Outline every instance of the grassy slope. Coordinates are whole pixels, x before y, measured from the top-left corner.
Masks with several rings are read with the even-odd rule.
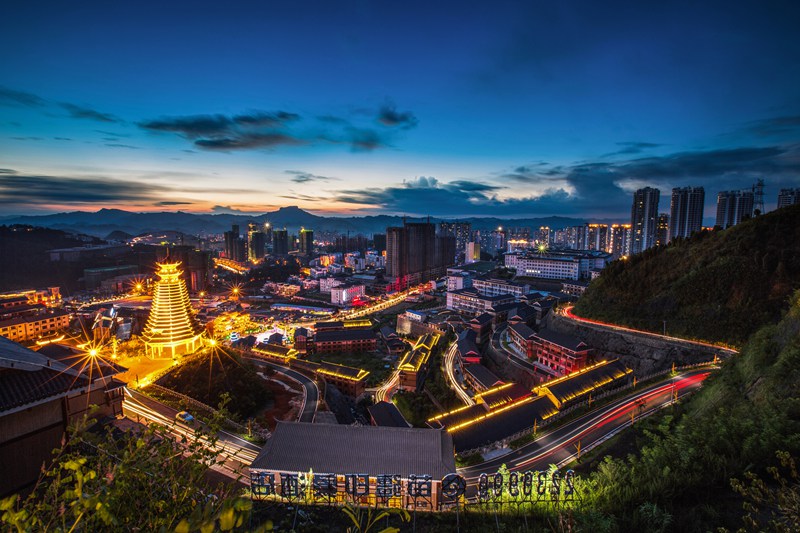
[[[575,312],[579,315],[660,332],[665,319],[668,334],[740,345],[763,324],[777,322],[793,290],[800,287],[800,205],[772,212],[724,231],[704,232],[686,240],[680,240],[663,249],[652,249],[623,261],[610,264],[600,278],[594,281],[576,305]]]

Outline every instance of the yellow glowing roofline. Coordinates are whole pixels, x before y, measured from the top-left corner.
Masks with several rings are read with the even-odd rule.
[[[481,399],[484,396],[510,387],[514,384],[510,382],[509,383],[505,383],[477,394],[474,397],[475,400]]]
[[[474,405],[466,405],[455,409],[448,412],[437,415],[427,420],[429,422],[435,421],[447,416],[461,412],[467,410]]]
[[[530,396],[515,402],[512,402],[496,410],[491,410],[486,413],[475,418],[459,424],[455,426],[446,428],[448,432],[452,433],[463,428],[492,417],[513,408],[539,399],[541,397],[535,396]],[[555,406],[555,412],[542,416],[541,419],[544,420],[552,416],[558,412],[557,406]]]
[[[616,361],[616,359],[611,361],[607,360],[604,360],[594,364],[561,377],[547,382],[541,385],[543,387],[548,387],[560,383],[569,379],[585,373],[591,370],[595,369],[612,362]],[[534,391],[539,388],[540,387],[535,387]]]

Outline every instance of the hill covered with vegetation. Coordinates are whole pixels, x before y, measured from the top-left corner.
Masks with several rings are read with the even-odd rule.
[[[752,336],[740,354],[729,359],[718,372],[709,377],[703,388],[685,404],[658,418],[658,428],[648,433],[647,442],[637,455],[622,459],[605,458],[591,477],[589,492],[590,506],[612,518],[620,530],[681,531],[710,531],[722,526],[734,530],[745,525],[741,522],[743,500],[755,505],[759,503],[743,490],[734,490],[735,479],[745,482],[748,473],[769,480],[768,469],[779,464],[778,451],[796,458],[800,452],[800,294],[799,290],[794,296],[789,310],[780,322],[765,326]],[[796,478],[785,486],[769,481],[761,491],[766,504],[754,517],[760,523],[752,530],[793,531],[800,525],[799,486]],[[786,529],[772,528],[766,523],[773,511]],[[784,479],[791,479],[792,473],[783,471]]]
[[[661,333],[665,320],[667,334],[684,337],[740,345],[762,325],[777,322],[785,309],[790,296],[800,285],[800,204],[768,213],[725,230],[705,231],[686,239],[677,239],[664,248],[655,248],[608,265],[599,278],[593,281],[574,309],[577,315]]]
[[[257,375],[255,366],[233,353],[220,348],[207,355],[179,365],[171,372],[158,380],[158,384],[186,395],[212,407],[218,406],[224,393],[228,393],[233,400],[227,407],[234,417],[243,420],[256,414],[272,398],[272,394],[265,384],[264,380]]]

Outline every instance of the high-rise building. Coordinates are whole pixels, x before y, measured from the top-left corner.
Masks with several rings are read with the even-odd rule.
[[[536,240],[538,244],[544,244],[548,246],[552,243],[552,234],[551,229],[547,226],[541,226],[538,230]]]
[[[273,254],[279,256],[284,256],[289,254],[289,238],[287,228],[281,229],[273,229],[273,239],[272,237],[273,245]]]
[[[224,250],[226,258],[240,262],[245,262],[247,258],[246,253],[247,248],[244,239],[241,238],[238,225],[232,225],[232,230],[224,233]]]
[[[471,263],[475,262],[480,261],[480,242],[468,242],[466,246],[465,255],[465,263]]]
[[[612,254],[612,258],[617,259],[621,257],[630,255],[631,239],[631,224],[613,224],[610,229],[609,247],[608,252]]]
[[[715,225],[724,229],[739,223],[744,219],[752,216],[754,207],[754,192],[751,190],[741,190],[739,191],[722,191],[718,193],[717,200],[717,207]]]
[[[262,226],[254,222],[249,222],[248,227],[247,241],[248,259],[253,262],[256,262],[262,259],[265,255],[266,240],[264,234],[261,230]]]
[[[387,241],[385,233],[380,234],[376,232],[373,236],[373,245],[374,249],[380,252],[385,251],[387,246]]]
[[[152,358],[168,357],[175,358],[176,356],[194,352],[201,346],[202,329],[194,318],[186,284],[181,277],[180,263],[158,263],[159,269],[157,273],[160,279],[155,283],[154,293],[148,320],[142,334],[147,356]]]
[[[669,225],[670,215],[667,213],[659,213],[658,217],[656,233],[656,246],[666,246],[669,240]]]
[[[638,190],[634,193],[631,215],[632,236],[631,241],[631,254],[637,254],[653,246],[655,242],[660,192],[657,188],[646,187]]]
[[[800,204],[800,188],[790,188],[786,189],[781,189],[778,196],[777,208],[781,209],[780,208],[792,205]]]
[[[456,254],[454,261],[459,264],[463,259],[467,244],[470,240],[471,234],[471,224],[467,222],[441,222],[439,225],[439,234],[451,236],[455,238]]]
[[[406,223],[401,227],[387,227],[386,274],[396,288],[401,289],[417,283],[431,280],[444,275],[446,267],[452,265],[455,254],[455,238],[447,235],[436,235],[436,226],[431,223]]]
[[[702,229],[704,205],[704,187],[684,187],[682,188],[673,188],[672,193],[669,226],[669,241],[679,237],[686,238]]]
[[[609,235],[609,227],[605,224],[587,223],[584,228],[584,237],[582,245],[580,249],[590,250],[607,251]]]
[[[302,228],[299,235],[299,253],[303,255],[308,256],[312,255],[313,251],[314,232],[310,229]]]

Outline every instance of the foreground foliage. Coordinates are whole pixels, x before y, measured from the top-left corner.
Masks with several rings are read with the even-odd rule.
[[[69,437],[55,453],[51,465],[45,469],[32,492],[26,496],[13,496],[0,501],[0,522],[4,530],[29,531],[173,531],[185,533],[192,531],[230,531],[244,526],[251,506],[250,500],[239,496],[233,485],[213,484],[207,476],[210,467],[222,463],[212,448],[216,439],[199,431],[185,442],[176,442],[163,426],[153,425],[140,431],[116,432],[110,430],[94,433],[86,428],[90,421],[85,421],[72,429]]]

